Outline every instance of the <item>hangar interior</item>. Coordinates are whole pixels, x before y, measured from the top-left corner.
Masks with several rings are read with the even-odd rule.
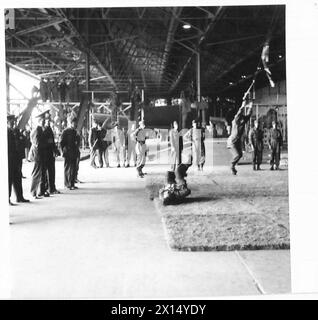
[[[63,188],[63,159],[61,154],[55,158],[57,193],[25,203],[9,206],[11,249],[12,296],[18,298],[171,298],[275,294],[290,292],[287,125],[285,21],[285,5],[240,6],[43,8],[24,8],[6,9],[5,51],[6,57],[7,113],[16,116],[18,130],[36,128],[38,115],[50,109],[52,126],[57,143],[71,116],[76,116],[76,130],[81,139],[80,160],[77,164],[77,189]],[[205,169],[189,168],[187,181],[192,193],[183,204],[163,208],[158,205],[158,190],[170,165],[167,161],[171,147],[168,132],[175,120],[181,129],[190,129],[193,120],[216,130],[205,138]],[[277,121],[282,132],[281,170],[270,170],[269,149],[264,147],[262,170],[252,171],[251,152],[246,147],[236,177],[229,171],[230,155],[226,146],[229,126],[246,96],[253,106],[251,118],[245,128],[250,128],[255,119],[261,120],[264,131],[265,146],[273,120]],[[144,180],[137,178],[135,169],[116,164],[116,146],[109,149],[110,167],[91,168],[88,135],[95,121],[106,130],[112,129],[115,122],[127,131],[133,123],[141,121],[156,134],[143,142],[147,145]],[[24,195],[29,194],[33,175],[32,162],[26,158],[21,165]],[[189,107],[187,121],[183,121],[183,100]],[[190,245],[199,241],[194,250]],[[171,232],[178,235],[171,238]]]
[[[50,106],[55,117],[57,130],[61,131],[68,113],[73,110],[79,117],[77,130],[90,129],[92,115],[102,113],[110,116],[112,108],[118,108],[117,114],[123,125],[127,127],[127,120],[138,120],[142,112],[134,109],[146,109],[148,126],[155,128],[171,128],[171,112],[179,113],[179,100],[182,90],[198,110],[202,102],[204,111],[200,115],[201,121],[208,122],[209,117],[223,117],[231,121],[241,102],[243,96],[256,72],[257,76],[251,92],[252,99],[259,107],[253,116],[265,115],[271,110],[276,110],[283,129],[287,132],[286,108],[285,31],[285,6],[223,6],[217,7],[146,7],[116,8],[14,9],[14,29],[6,28],[7,111],[19,116],[21,129],[32,117],[32,112]],[[276,88],[271,88],[260,60],[265,41],[269,41],[269,65]],[[30,78],[23,87],[10,74],[10,70],[24,73]],[[158,113],[165,114],[161,122],[155,122]]]

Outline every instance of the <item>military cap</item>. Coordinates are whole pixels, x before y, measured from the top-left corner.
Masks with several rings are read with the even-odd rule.
[[[9,114],[7,116],[7,121],[16,120],[17,118],[15,115]]]
[[[50,108],[46,108],[48,109],[44,109],[46,110],[42,112],[37,115],[36,118],[45,118],[47,114],[50,115]]]

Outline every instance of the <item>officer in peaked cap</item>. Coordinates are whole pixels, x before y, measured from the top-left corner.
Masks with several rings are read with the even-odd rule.
[[[41,114],[43,114],[45,121],[43,133],[44,149],[44,158],[43,175],[43,179],[40,187],[41,191],[40,195],[55,194],[61,193],[56,189],[55,182],[55,157],[59,154],[57,147],[55,143],[54,134],[50,124],[51,120],[51,116],[48,110]]]
[[[21,170],[19,170],[18,161],[18,147],[17,138],[14,132],[14,128],[16,120],[16,116],[9,114],[7,116],[7,128],[8,150],[8,176],[9,198],[9,204],[12,205],[10,199],[11,195],[12,187],[13,186],[16,196],[17,202],[29,202],[29,200],[24,199],[23,195],[22,182],[22,177]]]
[[[36,117],[38,120],[38,124],[36,128],[32,131],[30,136],[31,140],[30,158],[34,161],[34,165],[32,173],[31,188],[30,192],[34,199],[41,199],[41,195],[48,196],[50,194],[41,192],[40,187],[41,189],[41,182],[44,181],[45,169],[44,171],[45,165],[45,141],[43,132],[44,130],[45,120],[46,114],[48,114],[49,110],[45,110],[44,112],[39,113]]]

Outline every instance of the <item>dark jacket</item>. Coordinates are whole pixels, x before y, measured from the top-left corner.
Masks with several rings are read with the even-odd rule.
[[[45,145],[45,150],[47,154],[50,158],[53,157],[58,154],[58,151],[55,142],[54,134],[52,129],[50,126],[46,126],[44,130],[43,131],[43,137]]]
[[[62,153],[64,158],[75,159],[77,158],[79,154],[80,138],[75,129],[71,128],[66,128],[62,133],[60,142],[60,146],[62,150]]]
[[[277,129],[271,128],[269,133],[269,137],[268,142],[270,147],[273,149],[277,147],[281,147],[282,145],[282,135],[280,130],[276,128]]]
[[[17,149],[16,140],[14,132],[14,130],[8,128],[7,132],[8,146],[8,155],[9,165],[13,163],[13,161],[16,161],[17,159],[18,154]]]
[[[31,139],[31,143],[30,156],[30,160],[38,161],[42,159],[44,154],[44,145],[43,134],[43,130],[41,126],[37,126],[31,133],[30,137]]]
[[[262,150],[263,148],[263,131],[259,128],[252,128],[249,133],[249,142],[255,149]]]
[[[17,151],[17,156],[19,160],[21,160],[25,158],[25,157],[26,137],[24,136],[20,130],[21,129],[16,128],[12,131],[14,131],[16,147]]]

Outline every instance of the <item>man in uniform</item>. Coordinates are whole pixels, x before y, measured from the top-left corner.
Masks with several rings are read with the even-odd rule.
[[[133,158],[134,166],[136,166],[136,138],[134,134],[135,130],[136,130],[135,123],[136,122],[132,122],[130,129],[127,132],[127,152],[126,167],[130,167],[130,163],[131,157]]]
[[[137,163],[136,170],[137,168],[138,177],[142,178],[144,177],[144,173],[142,171],[146,161],[146,144],[145,139],[146,141],[145,126],[144,121],[139,121],[139,126],[133,133],[136,137],[136,147]]]
[[[253,170],[260,170],[260,166],[262,162],[263,146],[263,131],[259,126],[259,121],[255,119],[254,123],[254,127],[250,130],[249,135],[249,143],[251,146],[253,154],[252,157],[253,166]]]
[[[235,175],[238,173],[235,167],[243,155],[242,150],[242,138],[246,124],[250,118],[252,111],[252,103],[247,103],[247,100],[244,100],[242,104],[234,118],[232,122],[232,126],[231,133],[229,137],[227,142],[227,146],[231,151],[233,158],[232,157],[231,168],[232,174]],[[244,110],[247,106],[246,115],[244,115]]]
[[[80,142],[79,137],[75,128],[77,119],[74,117],[70,117],[68,122],[68,127],[63,131],[61,136],[60,145],[64,159],[64,183],[65,187],[71,190],[78,189],[75,185],[76,176],[77,170],[77,162]]]
[[[124,166],[125,159],[124,156],[124,151],[125,137],[123,132],[119,127],[118,121],[113,124],[112,135],[113,144],[115,149],[115,150],[117,162],[117,168],[121,167],[120,166],[121,158]]]
[[[179,155],[180,155],[179,150],[179,141],[180,135],[178,129],[178,123],[179,122],[175,121],[173,123],[173,129],[171,129],[169,133],[171,148],[171,152],[170,156],[171,162],[171,169],[173,172],[176,168],[176,166],[180,164],[180,160]]]
[[[90,156],[90,164],[93,168],[97,168],[95,161],[95,158],[98,152],[97,147],[98,142],[97,131],[97,122],[95,121],[94,120],[92,128],[90,129],[89,138]]]
[[[49,111],[45,112],[45,124],[43,132],[43,136],[45,147],[45,156],[46,162],[44,168],[44,180],[41,184],[41,192],[45,193],[56,194],[61,193],[56,189],[55,182],[55,158],[58,154],[57,145],[56,147],[53,130],[50,125],[51,119]]]
[[[31,194],[34,199],[41,199],[40,195],[41,193],[40,186],[43,179],[45,163],[45,151],[44,153],[45,146],[43,133],[45,120],[44,115],[46,113],[42,113],[37,116],[38,120],[38,125],[31,133],[31,144],[32,142],[30,153],[31,160],[35,161],[32,173],[31,190]]]
[[[13,186],[16,196],[16,202],[28,202],[30,200],[24,199],[23,195],[22,182],[22,174],[20,169],[19,171],[18,156],[18,151],[16,137],[14,133],[14,128],[16,119],[14,115],[7,115],[7,128],[8,150],[8,178],[9,200],[9,204],[12,205],[10,198],[11,198],[12,186]]]
[[[282,144],[282,136],[281,132],[277,127],[277,123],[278,122],[274,121],[272,123],[272,127],[269,133],[269,137],[268,141],[269,147],[271,151],[271,155],[270,166],[271,164],[270,170],[274,170],[274,164],[275,166],[275,170],[279,169],[280,160],[280,156]]]
[[[103,156],[104,146],[103,139],[104,139],[106,134],[106,130],[103,128],[101,123],[98,123],[97,126],[96,135],[96,139],[94,143],[95,145],[95,153],[97,154],[99,163],[99,168],[102,168],[103,166]]]

